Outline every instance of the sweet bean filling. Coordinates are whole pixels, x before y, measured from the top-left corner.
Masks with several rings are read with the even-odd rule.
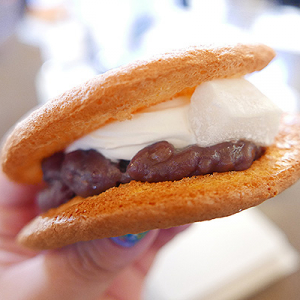
[[[221,143],[210,147],[203,148],[196,145],[192,145],[183,149],[175,149],[173,145],[165,141],[161,141],[144,148],[135,155],[131,161],[121,160],[117,163],[111,161],[95,150],[77,150],[66,154],[62,152],[56,153],[42,162],[43,178],[48,186],[38,194],[38,201],[40,208],[44,211],[66,202],[75,196],[87,197],[99,194],[110,188],[135,180],[145,182],[155,182],[179,180],[185,177],[208,174],[215,172],[240,171],[249,168],[255,159],[257,159],[262,155],[264,148],[256,146],[254,143],[246,141],[228,142]]]

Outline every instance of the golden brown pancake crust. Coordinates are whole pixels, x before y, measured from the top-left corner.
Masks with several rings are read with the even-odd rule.
[[[110,71],[66,92],[43,106],[17,125],[5,143],[1,155],[1,162],[3,170],[12,180],[25,183],[35,183],[41,181],[42,177],[41,166],[41,160],[64,148],[78,138],[100,127],[107,122],[115,120],[123,120],[131,117],[131,114],[139,109],[167,100],[186,89],[193,88],[202,82],[218,78],[224,78],[240,76],[260,70],[266,66],[275,55],[273,50],[263,45],[251,45],[239,44],[234,46],[212,47],[194,47],[172,52],[144,61],[139,61],[117,69]]]
[[[76,242],[140,232],[157,228],[167,228],[197,221],[209,220],[214,218],[227,216],[256,205],[276,195],[294,183],[300,176],[300,115],[285,115],[282,120],[280,132],[276,139],[275,144],[267,149],[266,153],[247,170],[243,171],[220,173],[183,179],[175,182],[148,183],[134,182],[110,189],[99,195],[85,199],[77,197],[70,202],[56,209],[51,210],[35,219],[19,233],[19,240],[23,245],[35,249],[45,249],[61,247]]]

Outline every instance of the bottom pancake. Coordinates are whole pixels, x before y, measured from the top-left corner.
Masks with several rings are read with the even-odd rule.
[[[19,242],[27,247],[39,250],[57,248],[80,241],[85,241],[102,238],[138,233],[152,229],[172,227],[194,222],[228,216],[248,208],[255,206],[285,190],[300,178],[300,116],[288,114],[283,116],[280,131],[273,146],[268,147],[264,155],[252,164],[250,168],[244,171],[236,171],[197,176],[172,182],[149,183],[133,181],[108,190],[96,196],[86,198],[76,197],[67,203],[51,210],[35,218],[21,231],[18,237]]]

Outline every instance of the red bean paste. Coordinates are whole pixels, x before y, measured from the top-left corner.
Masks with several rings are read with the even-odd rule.
[[[63,152],[56,153],[42,162],[43,178],[48,186],[38,194],[38,202],[41,209],[45,211],[52,207],[56,207],[77,195],[84,197],[88,197],[102,193],[108,189],[133,180],[145,182],[155,182],[179,180],[185,177],[207,174],[217,172],[237,171],[244,170],[250,167],[252,163],[262,155],[264,148],[256,146],[254,143],[247,141],[225,142],[209,147],[203,148],[196,145],[192,145],[183,149],[175,149],[173,145],[165,141],[161,141],[144,148],[137,153],[131,161],[121,160],[117,163],[111,161],[95,150],[77,150],[66,154]]]

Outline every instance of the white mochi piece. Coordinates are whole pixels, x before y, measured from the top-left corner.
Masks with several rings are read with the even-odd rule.
[[[252,84],[244,78],[238,78],[236,79],[219,79],[203,83],[197,87],[191,98],[191,103],[189,113],[189,117],[192,129],[196,137],[197,145],[204,147],[214,145],[225,141],[238,140],[246,140],[255,142],[258,146],[267,146],[272,144],[278,131],[281,114],[281,110],[268,98],[263,94]]]

